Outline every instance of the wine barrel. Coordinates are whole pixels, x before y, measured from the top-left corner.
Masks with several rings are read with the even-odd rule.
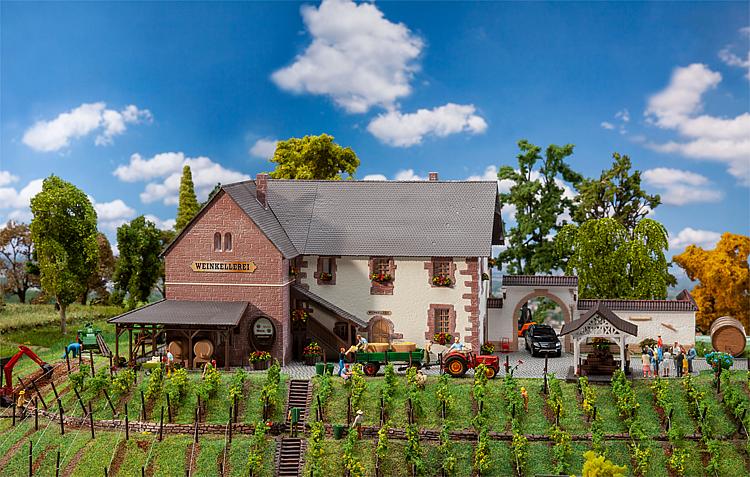
[[[181,360],[186,356],[185,351],[185,346],[183,342],[178,340],[170,341],[166,349],[171,352],[176,360]]]
[[[214,350],[214,346],[210,340],[204,340],[199,341],[195,343],[194,348],[194,352],[196,357],[206,359],[204,360],[209,360]]]
[[[744,327],[739,321],[732,317],[728,316],[724,316],[715,320],[711,326],[710,333],[712,345],[714,350],[727,353],[737,357],[741,356],[746,346],[746,335]]]

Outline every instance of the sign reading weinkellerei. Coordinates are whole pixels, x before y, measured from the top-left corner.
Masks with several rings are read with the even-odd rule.
[[[237,273],[253,273],[257,268],[256,264],[252,261],[193,261],[191,267],[194,272],[214,272]]]

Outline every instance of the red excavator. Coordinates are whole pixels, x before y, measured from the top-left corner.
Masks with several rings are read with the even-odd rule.
[[[5,407],[12,406],[14,397],[14,390],[12,382],[12,371],[17,362],[25,355],[39,365],[43,372],[42,377],[46,377],[51,376],[53,370],[52,366],[42,360],[29,348],[21,345],[18,352],[6,362],[3,368],[3,372],[0,376],[0,405]],[[3,374],[5,381],[3,384]]]

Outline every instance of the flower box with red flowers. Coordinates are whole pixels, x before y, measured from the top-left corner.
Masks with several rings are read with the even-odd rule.
[[[309,315],[308,314],[305,310],[300,308],[301,309],[297,309],[293,310],[291,314],[292,322],[297,323],[304,323],[306,322]]]
[[[333,277],[331,273],[323,272],[322,271],[319,275],[319,279],[324,282],[329,282],[331,281]]]
[[[305,359],[306,364],[311,366],[323,355],[322,349],[317,342],[312,342],[303,348],[303,355]]]
[[[494,354],[495,350],[495,345],[490,342],[485,342],[481,347],[481,353],[484,355],[490,355]]]
[[[453,338],[451,334],[443,332],[439,332],[434,334],[433,339],[432,341],[443,346],[448,344],[452,342]]]
[[[382,284],[389,283],[393,281],[392,275],[385,273],[372,273],[370,276],[370,280],[374,282]]]
[[[446,275],[437,275],[433,276],[432,281],[433,285],[441,287],[449,287],[451,286],[453,282],[452,282],[451,278]]]
[[[256,370],[263,370],[267,368],[268,362],[271,358],[270,353],[265,351],[255,351],[250,354],[249,359],[250,362]]]

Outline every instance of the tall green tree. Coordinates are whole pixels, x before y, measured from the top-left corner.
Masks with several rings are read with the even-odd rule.
[[[200,205],[197,200],[194,187],[190,166],[184,165],[180,185],[178,207],[175,228],[178,233],[193,219],[200,209]]]
[[[636,225],[631,234],[622,223],[613,218],[603,218],[590,220],[579,226],[568,224],[561,229],[554,240],[560,257],[566,257],[565,273],[578,275],[578,290],[581,298],[622,299],[666,299],[668,286],[676,284],[676,279],[668,272],[669,264],[665,256],[668,245],[668,233],[662,224],[652,219],[643,219]]]
[[[648,195],[641,187],[641,172],[636,170],[631,173],[632,162],[628,156],[614,153],[612,167],[602,171],[599,178],[586,179],[582,181],[578,187],[579,194],[576,199],[576,206],[573,218],[579,225],[589,220],[610,217],[621,223],[632,234],[638,222],[661,203],[660,195]]]
[[[157,282],[156,287],[159,292],[163,298],[166,298],[166,287],[165,264],[163,259],[160,259],[160,266],[159,279]],[[176,237],[176,232],[173,230],[160,230],[160,250],[164,250]]]
[[[117,238],[119,254],[113,278],[117,291],[129,293],[128,307],[133,308],[142,302],[146,301],[159,278],[162,267],[160,258],[161,246],[161,233],[152,222],[148,221],[144,216],[139,216],[130,222],[119,227],[117,231]]]
[[[0,229],[0,270],[7,280],[5,286],[7,291],[17,295],[21,303],[25,303],[27,291],[32,287],[39,285],[39,278],[33,263],[33,247],[29,225],[12,221],[9,221],[4,228]]]
[[[292,138],[278,142],[275,152],[271,160],[276,166],[275,170],[270,173],[270,177],[276,179],[341,180],[343,174],[352,179],[360,162],[354,151],[348,147],[342,147],[334,142],[334,137],[326,134],[322,134],[318,136],[306,136],[302,138]]]
[[[517,170],[510,166],[502,166],[498,173],[498,179],[513,182],[509,192],[500,194],[500,201],[504,206],[514,206],[516,224],[512,227],[507,236],[508,248],[500,253],[497,260],[498,266],[505,265],[510,274],[525,274],[548,273],[558,268],[561,262],[556,253],[551,236],[566,222],[560,219],[561,215],[574,207],[573,199],[565,195],[565,191],[561,184],[562,180],[576,186],[582,179],[581,175],[572,170],[566,162],[567,158],[572,155],[574,146],[570,144],[563,146],[549,145],[542,158],[541,149],[525,140],[521,140],[518,144],[520,151]]]
[[[104,234],[100,232],[97,235],[97,240],[99,251],[99,256],[96,268],[91,270],[91,274],[85,285],[86,287],[80,298],[81,304],[86,305],[89,292],[93,291],[100,300],[107,301],[109,297],[109,293],[106,287],[107,282],[112,278],[115,265],[115,260],[110,242]]]
[[[62,334],[66,334],[66,312],[67,306],[81,296],[93,269],[97,266],[99,251],[97,239],[97,218],[95,210],[85,193],[70,183],[52,175],[44,180],[41,192],[31,199],[31,209],[33,216],[30,228],[40,273],[41,285],[47,294],[55,297],[59,310]]]

